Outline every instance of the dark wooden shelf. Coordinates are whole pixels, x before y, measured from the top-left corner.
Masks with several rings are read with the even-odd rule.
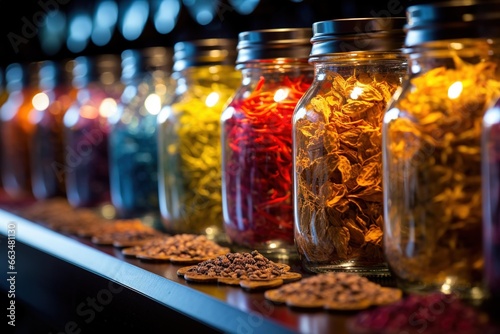
[[[352,313],[298,310],[271,303],[264,298],[263,292],[249,292],[240,288],[226,285],[190,283],[175,274],[181,266],[169,263],[153,263],[123,256],[119,249],[109,246],[96,246],[87,239],[63,234],[22,218],[6,210],[0,210],[0,243],[2,259],[7,259],[6,235],[8,222],[15,222],[17,226],[16,236],[17,296],[46,319],[52,319],[53,327],[62,332],[71,332],[63,327],[73,320],[78,326],[94,326],[94,332],[107,326],[115,330],[120,328],[129,329],[138,328],[142,330],[149,328],[152,332],[178,325],[193,330],[202,329],[204,333],[213,332],[239,333],[347,333],[345,323]],[[93,319],[90,313],[87,300],[100,296],[105,308],[102,312],[97,310]],[[108,293],[115,286],[124,288],[116,295]],[[2,290],[8,289],[4,279],[0,284]],[[289,263],[295,271],[299,270],[296,263]],[[1,260],[6,273],[6,260]],[[106,301],[111,295],[112,301]]]

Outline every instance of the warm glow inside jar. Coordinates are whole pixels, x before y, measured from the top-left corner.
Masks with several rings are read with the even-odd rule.
[[[2,146],[0,150],[1,156],[3,188],[9,196],[15,199],[31,198],[33,195],[31,185],[31,160],[30,147],[34,129],[34,125],[30,120],[31,111],[33,110],[33,99],[36,94],[40,92],[38,87],[39,81],[39,71],[41,62],[35,62],[28,65],[17,63],[10,64],[6,69],[6,85],[9,96],[2,106],[0,114],[1,118],[1,134],[2,138],[1,142]]]
[[[43,61],[40,70],[40,85],[41,92],[35,95],[33,99],[33,107],[31,111],[30,121],[34,126],[34,131],[31,143],[31,165],[32,187],[34,197],[40,200],[55,197],[65,197],[66,191],[65,184],[64,159],[63,134],[63,118],[66,111],[76,99],[76,90],[72,85],[72,79],[73,61]]]
[[[78,90],[76,100],[67,111],[63,119],[64,127],[64,148],[65,164],[60,171],[66,175],[66,190],[68,202],[74,207],[97,207],[110,202],[109,168],[108,151],[108,138],[110,129],[108,118],[117,112],[117,101],[122,91],[122,86],[120,82],[120,57],[115,55],[107,54],[92,58],[81,56],[75,59],[74,77],[73,81]]]
[[[177,84],[174,100],[163,108],[158,117],[159,183],[160,209],[165,229],[171,233],[191,233],[203,235],[218,242],[226,242],[222,221],[221,192],[221,164],[220,121],[221,113],[241,81],[241,75],[234,67],[236,51],[236,42],[231,39],[203,39],[191,41],[179,42],[174,45],[174,74]]]
[[[243,79],[240,87],[222,116],[222,150],[224,228],[233,246],[247,251],[256,249],[261,252],[288,255],[295,253],[293,226],[293,169],[292,140],[292,117],[295,106],[311,84],[313,77],[313,68],[308,62],[310,48],[311,28],[284,28],[243,32],[239,35],[237,67],[242,73]]]
[[[381,130],[383,114],[395,91],[400,87],[407,70],[406,60],[401,51],[404,40],[403,25],[407,20],[397,17],[393,18],[372,18],[346,19],[317,22],[313,24],[312,51],[309,59],[315,69],[315,77],[311,87],[296,107],[293,119],[295,214],[295,242],[304,268],[311,272],[346,271],[368,276],[388,276],[389,272],[384,258],[383,249],[382,145]]]
[[[408,31],[405,43],[409,59],[410,76],[385,113],[383,125],[383,144],[385,225],[384,238],[385,253],[391,269],[400,287],[409,292],[430,292],[437,291],[465,298],[480,299],[484,297],[483,282],[483,230],[481,153],[482,119],[489,105],[500,93],[500,62],[498,41],[490,38],[498,35],[499,17],[489,13],[500,13],[500,2],[480,3],[456,2],[410,6]]]

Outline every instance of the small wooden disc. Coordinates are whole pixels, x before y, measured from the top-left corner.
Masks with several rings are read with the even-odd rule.
[[[187,266],[185,267],[179,268],[177,271],[177,275],[180,276],[184,276],[187,272],[189,270],[194,267],[196,266]]]
[[[328,301],[324,301],[324,308],[329,310],[348,311],[352,311],[361,310],[369,308],[372,304],[371,300],[367,298],[368,299],[362,299],[354,301],[346,302]]]
[[[278,278],[279,279],[263,280],[241,280],[239,285],[243,288],[251,290],[264,289],[268,289],[275,288],[280,286],[284,283],[282,279]]]
[[[121,248],[121,253],[125,256],[134,257],[141,252],[142,252],[142,248],[140,247],[127,247],[122,249]]]
[[[187,271],[184,275],[184,279],[188,281],[204,283],[217,283],[219,278],[215,276],[210,276],[204,275],[188,272]]]
[[[278,277],[283,280],[286,284],[287,283],[300,280],[302,277],[303,276],[299,273],[293,272],[287,272],[283,274]]]
[[[237,278],[221,277],[219,277],[217,281],[222,284],[231,285],[236,286],[240,284],[241,280]]]
[[[313,298],[308,299],[295,296],[287,296],[285,302],[288,306],[292,307],[305,308],[311,309],[316,308],[323,308],[325,304],[325,302],[326,301]]]
[[[279,290],[281,289],[272,289],[264,292],[264,297],[269,300],[275,303],[283,304],[286,303],[286,296]]]

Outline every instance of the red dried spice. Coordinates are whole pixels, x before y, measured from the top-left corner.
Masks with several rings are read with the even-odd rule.
[[[246,98],[233,100],[228,109],[232,110],[231,117],[224,119],[223,134],[225,140],[223,187],[225,210],[225,223],[226,233],[232,242],[250,247],[273,240],[283,241],[293,245],[293,196],[292,117],[296,104],[309,87],[311,82],[303,77],[285,77],[278,82],[267,82],[262,76],[254,91]]]
[[[499,329],[493,328],[488,322],[488,318],[454,296],[440,293],[435,293],[427,295],[411,295],[395,303],[359,313],[353,318],[349,320],[347,325],[350,334],[398,334],[402,333],[411,334],[491,334],[498,333]]]

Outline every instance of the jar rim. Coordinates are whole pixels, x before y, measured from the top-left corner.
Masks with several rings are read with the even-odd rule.
[[[408,22],[405,28],[406,34],[405,47],[413,47],[423,43],[439,40],[445,40],[469,38],[492,38],[500,36],[500,1],[496,0],[453,0],[439,3],[414,5],[407,8],[407,14]]]
[[[388,51],[401,49],[404,43],[405,35],[404,27],[406,23],[406,17],[372,17],[368,18],[349,18],[320,21],[313,23],[313,36],[311,39],[312,46],[310,56],[315,56],[343,52],[366,51]]]
[[[308,27],[296,27],[292,28],[284,28],[264,29],[240,32],[238,36],[238,40],[237,49],[238,53],[236,61],[237,64],[258,60],[284,58],[308,58],[311,46],[310,40],[312,36],[312,28]]]
[[[206,39],[202,39],[185,41],[181,41],[174,44],[173,67],[173,71],[182,71],[188,67],[197,66],[230,64],[234,66],[236,55],[236,39],[226,38],[208,38]]]

